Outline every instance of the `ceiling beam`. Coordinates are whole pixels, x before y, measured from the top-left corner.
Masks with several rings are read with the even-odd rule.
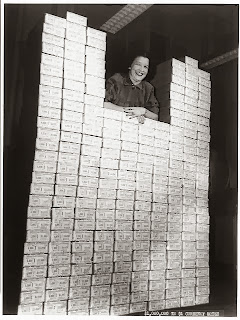
[[[238,48],[233,50],[232,50],[226,53],[214,58],[208,61],[201,64],[200,67],[207,70],[223,64],[232,60],[238,58]]]
[[[119,11],[103,24],[100,28],[102,30],[106,32],[111,32],[109,33],[115,34],[120,30],[135,19],[150,7],[153,5],[151,4],[128,4],[130,5],[126,5]]]

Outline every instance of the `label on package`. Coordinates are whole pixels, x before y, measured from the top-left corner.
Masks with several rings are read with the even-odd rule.
[[[132,292],[130,298],[132,303],[136,303],[141,301],[141,302],[149,300],[148,299],[148,292],[146,291],[142,292]]]
[[[86,275],[82,276],[71,276],[70,279],[70,287],[74,287],[81,286],[79,287],[90,286],[91,284],[91,275]]]
[[[40,84],[42,85],[54,87],[58,88],[62,88],[62,77],[51,76],[46,74],[40,73]]]
[[[111,293],[112,295],[117,294],[115,295],[120,294],[118,295],[124,294],[128,294],[129,291],[130,293],[130,287],[129,283],[116,283],[111,285]]]
[[[51,241],[57,241],[55,242],[60,241],[61,242],[67,241],[71,241],[72,239],[72,231],[65,231],[61,230],[61,231],[56,230],[52,230],[51,233]]]
[[[51,214],[51,208],[49,207],[50,208],[38,207],[33,207],[29,206],[28,208],[28,212],[27,214],[28,218],[50,218]]]
[[[150,221],[134,221],[134,230],[146,230],[150,229]]]
[[[208,251],[209,249],[209,242],[207,241],[198,241],[197,240],[196,245],[197,250],[204,250]]]
[[[47,266],[40,266],[33,267],[35,266],[32,266],[28,267],[24,267],[23,270],[22,275],[22,279],[24,279],[45,278],[47,274]]]
[[[68,288],[69,282],[69,277],[50,277],[52,278],[47,278],[46,285],[46,289],[57,289],[64,288],[62,287]]]
[[[97,219],[108,220],[113,220],[115,216],[115,212],[112,208],[111,210],[105,209],[97,209],[96,212],[96,219],[99,220]],[[94,216],[93,217],[94,219]]]
[[[209,294],[205,294],[207,295],[197,295],[196,298],[196,304],[208,304],[209,302]]]
[[[42,207],[51,207],[52,205],[52,196],[38,195],[30,195],[29,198],[29,206]]]
[[[37,229],[41,229],[46,231],[50,230],[51,221],[48,219],[36,219],[28,218],[27,221],[27,225],[26,229],[28,230],[32,229],[30,230]]]
[[[48,95],[45,95],[39,94],[38,103],[38,111],[41,112],[48,114],[46,116],[42,115],[41,116],[41,117],[52,118],[60,119],[61,111],[60,111],[62,103],[61,94],[59,98],[57,97],[52,97]],[[43,86],[39,88],[50,88],[52,87],[48,87]],[[39,89],[40,92],[43,91]],[[48,93],[46,92],[45,92],[46,94]],[[42,109],[43,111],[40,110]],[[44,107],[44,111],[43,109]]]
[[[96,229],[95,234],[95,241],[113,241],[114,237],[113,231],[97,231]]]
[[[117,251],[131,251],[133,246],[132,241],[115,241],[114,246],[114,250]]]
[[[75,220],[74,230],[78,231],[83,230],[94,230],[95,228],[95,221],[93,220],[90,221],[86,220]]]
[[[82,150],[82,155],[87,155],[96,157],[100,157],[101,151],[101,149],[99,147],[87,145],[82,145],[81,152]]]
[[[116,190],[117,189],[117,185],[118,183],[117,179],[99,179],[99,188],[106,189],[112,189]]]
[[[90,286],[88,287],[70,287],[69,292],[69,297],[67,297],[71,299],[74,298],[78,298],[89,297],[90,295]]]
[[[60,253],[57,253],[53,252],[55,253],[50,253],[48,257],[48,263],[49,265],[62,264],[70,264],[70,252],[62,253],[64,252]]]
[[[81,143],[82,134],[80,133],[64,131],[61,131],[61,141],[63,141],[75,143]]]
[[[110,294],[110,285],[108,284],[104,285],[98,286],[91,286],[91,297],[102,296],[109,296]]]
[[[42,315],[43,309],[43,304],[41,303],[37,303],[35,304],[28,304],[24,305],[24,304],[18,306],[18,314],[21,315],[25,314],[26,315]]]
[[[20,304],[26,304],[37,303],[45,301],[45,293],[42,289],[39,293],[39,291],[21,292],[20,297]]]
[[[166,233],[167,232],[158,230],[156,231],[151,231],[151,240],[166,241]]]
[[[132,260],[132,256],[131,252],[125,252],[117,251],[119,252],[114,252],[114,262],[119,261],[130,261]]]
[[[78,133],[82,133],[83,129],[82,128],[82,124],[81,122],[77,122],[65,120],[62,120],[61,125],[61,129],[64,131],[74,132]],[[69,152],[73,153],[72,152],[71,150],[67,150],[64,152]],[[79,154],[79,151],[78,152]]]
[[[60,141],[59,151],[61,152],[65,152],[70,153],[79,154],[80,152],[80,144],[73,143],[62,141]]]
[[[99,167],[100,159],[97,157],[87,156],[81,155],[80,160],[80,162],[82,166],[86,166]]]
[[[64,47],[64,38],[63,38],[59,36],[57,36],[53,34],[47,33],[43,31],[42,34],[42,42],[48,43],[59,47]],[[54,65],[53,63],[52,65]]]
[[[84,91],[77,91],[66,89],[62,89],[63,95],[63,99],[71,100],[81,102],[85,101],[84,100]]]
[[[112,315],[125,315],[129,314],[129,304],[127,304],[123,305],[125,304],[118,306],[111,306],[110,313]]]
[[[26,242],[48,242],[50,239],[50,230],[42,229],[33,229],[31,230],[27,230],[26,238]],[[36,220],[38,220],[37,218]]]
[[[210,289],[209,286],[196,286],[196,293],[197,297],[199,294],[199,296],[202,295],[206,295],[210,293]]]
[[[141,302],[137,303],[131,303],[130,306],[130,313],[142,312],[146,310],[147,308],[147,302]]]
[[[150,290],[149,293],[149,299],[150,303],[155,300],[158,301],[156,300],[161,300],[165,298],[165,290]]]
[[[64,52],[63,47],[61,47],[57,45],[50,43],[48,43],[43,41],[42,44],[42,53],[44,53],[58,57],[59,57],[63,58],[64,54]],[[45,30],[43,30],[43,33],[49,33]]]
[[[49,245],[49,253],[63,252],[67,253],[65,252],[70,252],[71,248],[71,244],[67,242],[50,242]]]
[[[67,229],[72,229],[73,225],[74,211],[74,209],[56,208],[52,208],[52,224],[51,228],[52,230],[55,229],[55,230],[69,228]]]
[[[51,101],[51,98],[47,99],[47,101],[43,99],[44,98],[40,96],[39,98],[38,115],[38,116],[47,118],[60,119],[61,115],[61,111],[60,106],[61,108],[61,103],[58,102],[62,100],[52,99]],[[41,105],[41,103],[44,104],[44,103],[48,103],[48,105],[46,106]],[[52,104],[55,106],[51,107],[51,105]]]
[[[68,291],[67,291],[64,289],[54,289],[50,290],[46,290],[46,302],[55,301],[63,300],[67,300],[68,296]]]
[[[79,186],[81,187],[78,187],[77,191],[77,195],[78,197],[91,198],[97,198],[97,190],[96,186],[95,188],[87,188],[83,186]]]
[[[113,199],[97,199],[97,209],[115,209],[115,202],[117,202]]]
[[[113,272],[113,264],[111,263],[97,263],[93,264],[93,273],[96,274],[101,274],[106,273],[108,274]]]
[[[90,263],[92,260],[92,253],[81,253],[83,252],[79,253],[75,252],[76,253],[72,253],[71,258],[71,263],[76,264],[86,263]]]
[[[175,298],[177,299],[166,299],[166,300],[165,303],[166,301],[165,307],[166,305],[166,309],[176,308],[180,308],[181,302],[180,303],[180,298]]]
[[[48,140],[37,138],[36,141],[36,149],[41,150],[57,151],[58,149],[58,144],[59,140],[54,141]],[[45,132],[46,134],[46,131]]]
[[[81,276],[85,274],[92,274],[92,263],[86,263],[82,264],[75,264],[71,266],[71,274],[72,276],[79,275]],[[70,270],[69,273],[70,275]],[[70,269],[70,266],[69,267]]]
[[[86,134],[99,137],[104,137],[104,130],[102,130],[102,118],[96,117],[98,118],[92,119],[91,123],[87,123],[86,121],[87,121],[86,115],[84,121],[86,122],[84,123],[83,124],[83,133]],[[101,154],[97,155],[99,157],[100,155]]]
[[[104,98],[103,100],[103,98],[91,95],[85,94],[84,101],[85,104],[94,106],[103,107]],[[87,46],[86,48],[88,48]]]
[[[113,219],[109,220],[96,220],[96,230],[113,230],[115,227],[115,223]]]
[[[73,197],[58,196],[54,196],[53,199],[53,206],[56,207],[71,207],[71,208],[75,207],[75,198]]]
[[[69,196],[73,197],[76,196],[76,186],[69,186],[57,185],[56,183],[55,188],[55,195],[64,196]]]
[[[133,260],[137,262],[135,263],[141,262],[139,261],[145,262],[149,262],[149,252],[147,251],[133,251]]]
[[[123,200],[134,200],[134,190],[124,190],[118,189],[117,192],[117,198]]]
[[[21,281],[21,289],[22,293],[24,291],[40,291],[44,290],[45,286],[45,280],[33,279],[26,279]]]
[[[54,185],[52,184],[45,184],[35,183],[31,183],[30,194],[49,195],[53,195],[54,193]]]
[[[47,265],[47,254],[32,254],[28,255],[24,255],[23,262],[23,267],[34,266],[43,266]]]
[[[73,186],[77,186],[78,181],[78,177],[74,175],[60,174],[56,174],[56,181],[57,185],[62,185]]]
[[[133,271],[149,270],[150,270],[150,262],[148,261],[133,261]]]
[[[128,272],[132,271],[132,262],[124,261],[118,261],[114,263],[114,272]]]
[[[150,242],[148,241],[136,241],[136,239],[133,243],[133,250],[149,250],[149,248]]]
[[[75,69],[71,68],[68,68],[70,69],[64,67],[64,79],[68,79],[78,81],[84,82],[84,70],[81,66],[80,69],[77,65]],[[79,65],[79,61],[81,65],[84,66],[85,59],[84,55],[80,55],[75,53],[76,52],[70,52],[66,50],[64,52],[64,61],[73,62],[74,62]],[[76,92],[78,91],[71,92],[71,90],[65,89],[63,90],[65,91],[63,95],[64,99],[68,99],[74,101],[83,103],[84,99],[84,91],[82,91],[77,94],[74,94],[74,92],[78,93]],[[73,60],[75,61],[70,61]]]
[[[115,229],[118,230],[132,230],[132,221],[130,220],[131,221],[127,220],[116,220],[116,222]]]

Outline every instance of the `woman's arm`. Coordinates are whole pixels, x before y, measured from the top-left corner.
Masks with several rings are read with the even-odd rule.
[[[124,108],[115,104],[114,104],[110,102],[106,102],[105,100],[104,104],[104,108],[109,109],[110,109],[123,112],[124,110]]]
[[[145,108],[146,112],[145,113],[145,117],[153,120],[158,120],[158,115],[152,112]]]
[[[127,107],[123,109],[125,110],[123,111],[127,112],[125,113],[131,117],[137,117],[143,115],[147,118],[154,120],[158,120],[158,115],[153,112],[152,112],[147,109],[143,107]]]
[[[126,115],[130,117],[137,117],[141,115],[143,115],[147,118],[154,120],[158,120],[158,115],[154,113],[143,107],[125,107],[119,106],[110,102],[104,102],[104,108],[108,109],[117,110],[115,111],[125,112]]]

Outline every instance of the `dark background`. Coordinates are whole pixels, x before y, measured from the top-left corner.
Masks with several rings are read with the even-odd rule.
[[[98,28],[125,5],[96,5],[90,4],[72,5],[50,5],[46,4],[36,5],[23,4],[19,5],[12,4],[4,6],[4,78],[4,208],[3,231],[4,235],[3,258],[3,314],[16,314],[20,290],[23,249],[25,238],[26,210],[28,203],[28,195],[35,137],[39,70],[39,35],[45,12],[66,18],[66,10],[88,17],[88,26]],[[210,70],[212,85],[210,162],[210,189],[209,196],[210,218],[210,279],[211,287],[210,304],[206,306],[196,306],[190,310],[223,310],[225,316],[236,316],[237,242],[237,145],[238,59],[234,59]],[[107,78],[117,71],[127,71],[127,57],[139,49],[149,52],[151,64],[150,81],[153,76],[156,65],[173,57],[177,58],[187,55],[199,60],[199,65],[213,58],[238,47],[238,5],[154,5],[115,35],[108,34],[106,60]]]

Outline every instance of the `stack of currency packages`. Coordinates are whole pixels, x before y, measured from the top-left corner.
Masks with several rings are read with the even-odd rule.
[[[40,77],[36,143],[27,217],[26,240],[24,247],[23,267],[21,289],[19,304],[19,314],[70,314],[79,309],[84,313],[90,313],[88,309],[92,267],[91,263],[93,243],[93,230],[83,234],[78,218],[83,218],[77,197],[80,183],[79,170],[81,143],[82,139],[85,90],[85,70],[87,34],[87,18],[68,12],[66,19],[47,14],[45,15],[41,37],[42,41],[42,48],[40,68]],[[95,96],[89,95],[89,103],[94,105]],[[83,301],[82,297],[86,297],[88,301]],[[85,276],[78,279],[79,274]],[[102,97],[99,105],[103,104]]]
[[[187,56],[180,60],[172,59],[159,65],[153,84],[156,89],[156,94],[161,106],[160,111],[160,120],[170,124],[169,153],[168,192],[167,260],[166,287],[166,308],[195,305],[209,302],[209,218],[208,201],[209,167],[210,117],[211,89],[210,74],[198,68],[198,61]]]
[[[90,277],[88,274],[91,269],[88,262],[91,262],[92,236],[91,232],[88,236],[90,240],[89,244],[78,242],[82,237],[81,230],[79,230],[76,218],[80,214],[76,208],[77,201],[76,196],[79,183],[79,166],[82,135],[85,87],[85,52],[86,40],[87,18],[67,12],[66,21],[66,31],[64,53],[63,97],[62,102],[61,135],[60,149],[59,147],[58,177],[55,188],[55,201],[52,208],[59,211],[56,214],[56,218],[61,226],[60,236],[58,241],[65,241],[69,245],[67,250],[63,253],[66,257],[69,268],[65,274],[59,269],[59,277],[65,276],[68,281],[67,285],[60,288],[59,291],[65,292],[64,300],[58,298],[56,305],[59,304],[58,313],[71,314],[75,312],[76,308],[83,308],[83,314],[86,314],[86,306],[88,303],[88,297],[90,289]],[[78,277],[79,271],[83,276],[80,280]],[[80,299],[83,295],[86,299]],[[64,233],[67,235],[64,240]],[[68,216],[68,211],[72,213]],[[57,264],[54,265],[58,268]]]
[[[120,315],[207,303],[209,291],[208,242],[209,223],[208,210],[208,178],[210,83],[208,74],[198,69],[190,57],[184,62],[174,60],[167,62],[159,74],[161,78],[155,85],[165,118],[158,122],[148,119],[142,124],[120,112],[103,108],[105,92],[105,67],[106,33],[87,27],[87,18],[68,12],[65,19],[46,14],[43,29],[36,146],[27,220],[27,234],[24,252],[22,281],[19,305],[19,314]],[[181,92],[173,93],[175,70],[181,74]],[[191,97],[191,90],[197,92],[197,96]],[[169,87],[166,91],[166,78]]]
[[[51,273],[48,267],[51,257],[49,244],[52,238],[51,230],[52,224],[51,213],[55,187],[60,137],[61,108],[62,100],[63,61],[64,49],[64,42],[66,26],[66,20],[62,18],[46,15],[43,26],[42,39],[42,48],[40,70],[40,79],[37,124],[37,133],[35,155],[33,164],[32,181],[30,188],[29,203],[27,215],[26,232],[26,241],[24,247],[23,267],[20,299],[19,304],[19,313],[43,314],[43,303],[46,302],[46,309],[51,308],[50,296],[45,295],[45,289],[50,285],[46,275]]]

